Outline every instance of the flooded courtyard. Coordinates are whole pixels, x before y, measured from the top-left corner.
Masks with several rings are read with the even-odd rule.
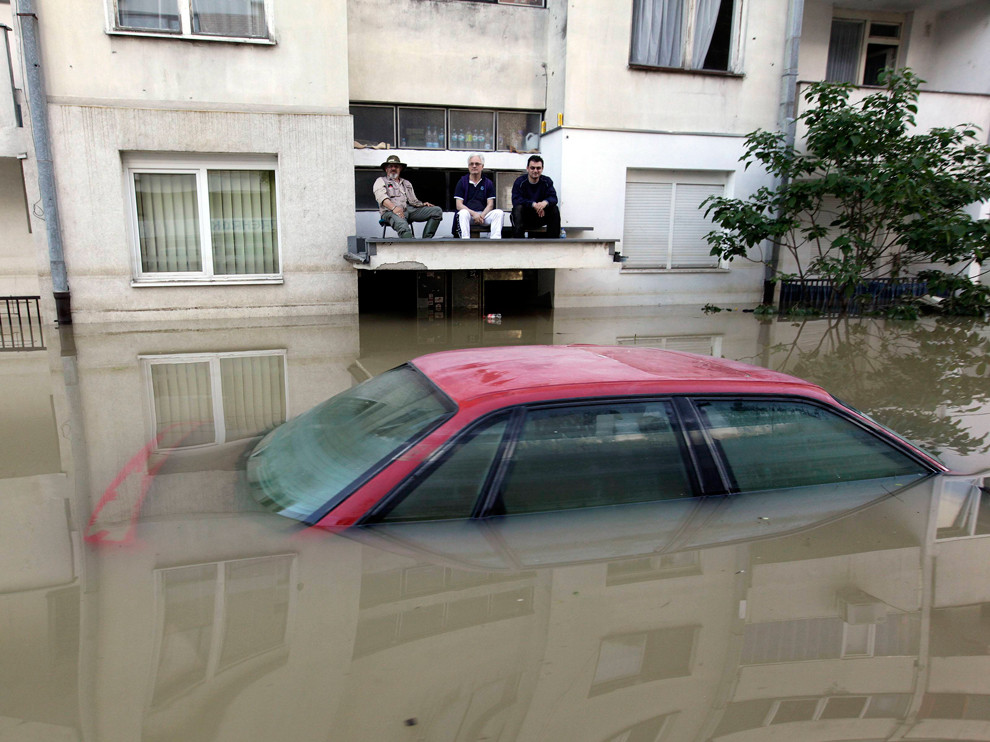
[[[661,740],[990,740],[990,513],[983,479],[965,476],[990,468],[990,326],[969,320],[900,322],[865,319],[762,320],[744,312],[660,309],[538,310],[523,315],[414,318],[379,315],[245,323],[90,325],[44,332],[33,346],[0,355],[4,397],[0,428],[0,555],[0,740],[131,742],[135,740],[369,740],[657,742]],[[955,473],[925,479],[892,494],[867,482],[831,500],[743,494],[687,514],[674,502],[471,522],[401,524],[328,535],[264,511],[244,491],[243,460],[259,434],[343,390],[425,352],[492,345],[571,343],[649,346],[713,355],[784,371],[820,384],[844,401],[937,455]]]

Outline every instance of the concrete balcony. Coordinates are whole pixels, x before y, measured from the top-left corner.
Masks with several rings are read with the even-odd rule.
[[[918,101],[918,112],[916,116],[916,132],[921,133],[935,127],[949,127],[964,124],[974,124],[984,129],[984,134],[990,126],[990,95],[931,91],[921,91]],[[857,102],[870,95],[878,92],[878,88],[863,87],[854,90],[850,96],[850,102]],[[810,83],[802,81],[799,85],[799,113],[804,113],[807,109],[807,104],[803,97]],[[803,136],[804,131],[799,129],[798,136]]]
[[[622,259],[615,250],[617,239],[504,239],[498,240],[476,239],[469,240],[453,239],[410,239],[349,237],[348,250],[344,257],[358,269],[369,270],[430,270],[555,269],[606,268]]]

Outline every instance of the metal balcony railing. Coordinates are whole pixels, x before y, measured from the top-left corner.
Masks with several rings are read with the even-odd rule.
[[[0,297],[0,352],[45,350],[39,302],[40,296],[11,296],[9,297]]]

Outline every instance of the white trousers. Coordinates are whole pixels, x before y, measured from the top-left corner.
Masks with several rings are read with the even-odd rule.
[[[490,239],[501,239],[501,234],[503,226],[504,212],[499,209],[492,209],[484,218],[484,223],[490,226]],[[470,227],[472,220],[470,211],[465,208],[456,212],[456,216],[459,221],[460,233],[461,239],[469,239],[470,235]]]

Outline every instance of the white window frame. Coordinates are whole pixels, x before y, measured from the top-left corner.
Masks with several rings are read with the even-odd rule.
[[[841,658],[866,658],[873,657],[875,652],[876,624],[856,624],[857,628],[865,626],[867,647],[864,652],[857,652],[849,650],[850,630],[851,624],[843,622],[843,630],[841,650]]]
[[[123,155],[124,190],[127,201],[127,230],[132,256],[132,287],[151,286],[192,286],[206,284],[283,284],[283,246],[281,232],[281,186],[277,157],[273,155],[260,155],[208,156],[141,153]],[[208,189],[208,173],[212,170],[271,170],[275,176],[276,234],[278,249],[278,265],[275,274],[232,274],[218,275],[214,273],[210,224]],[[194,174],[197,179],[197,201],[199,221],[202,270],[198,272],[145,272],[142,268],[134,176],[141,173]]]
[[[626,173],[625,188],[631,183],[651,184],[671,184],[673,188],[671,207],[672,216],[667,226],[667,243],[666,260],[663,264],[651,265],[636,265],[627,267],[623,264],[622,273],[627,274],[664,272],[681,273],[704,272],[728,272],[730,266],[726,260],[720,259],[712,266],[695,266],[673,267],[673,231],[677,213],[676,186],[680,184],[687,185],[718,185],[722,187],[722,195],[731,197],[732,173],[727,171],[673,170],[628,168]],[[623,251],[625,254],[625,227],[626,205],[624,201],[623,206]],[[712,229],[717,228],[716,224],[712,221]]]
[[[632,61],[632,38],[630,42],[630,50],[629,65],[636,69],[651,69],[671,71],[680,70],[701,74],[728,75],[742,75],[743,23],[743,11],[746,0],[733,0],[734,4],[730,34],[729,60],[726,70],[695,68],[691,67],[695,36],[695,20],[697,0],[680,0],[682,4],[682,46],[680,63],[674,67],[657,66]]]
[[[234,352],[187,354],[141,355],[142,372],[147,393],[147,418],[149,422],[148,440],[157,439],[158,422],[155,407],[154,387],[151,368],[155,365],[170,365],[200,363],[209,363],[213,419],[215,435],[213,442],[189,446],[175,447],[155,446],[155,452],[167,451],[173,454],[210,448],[227,443],[225,418],[223,408],[223,392],[220,361],[225,358],[241,358],[265,356],[278,356],[282,357],[283,379],[283,391],[286,407],[285,420],[291,419],[289,404],[287,364],[287,350],[281,349]]]
[[[860,86],[864,85],[865,66],[868,47],[870,43],[878,43],[888,46],[896,47],[895,69],[903,66],[903,57],[906,46],[906,35],[908,28],[905,15],[898,13],[889,13],[867,12],[842,9],[836,9],[830,21],[830,30],[832,21],[862,22],[864,26],[856,67],[856,79],[853,84]],[[894,39],[890,37],[873,37],[868,34],[872,23],[898,26],[900,30],[898,37]],[[830,50],[826,48],[826,59]]]
[[[763,722],[763,726],[769,726],[773,724],[775,718],[783,704],[794,701],[816,701],[816,707],[809,721],[819,721],[829,702],[834,699],[842,699],[855,698],[864,700],[863,707],[857,717],[842,717],[842,721],[854,718],[864,719],[874,698],[870,694],[850,694],[848,695],[841,695],[817,697],[805,697],[783,698],[774,700],[768,713]],[[791,723],[802,723],[800,722],[787,722]]]
[[[273,0],[264,0],[265,16],[267,35],[263,37],[241,37],[196,33],[192,32],[192,19],[191,0],[177,0],[180,28],[179,32],[149,29],[134,29],[118,25],[118,0],[106,0],[106,33],[113,35],[140,36],[157,38],[190,39],[234,43],[245,44],[274,45],[273,25],[274,17],[273,8],[274,4]]]

